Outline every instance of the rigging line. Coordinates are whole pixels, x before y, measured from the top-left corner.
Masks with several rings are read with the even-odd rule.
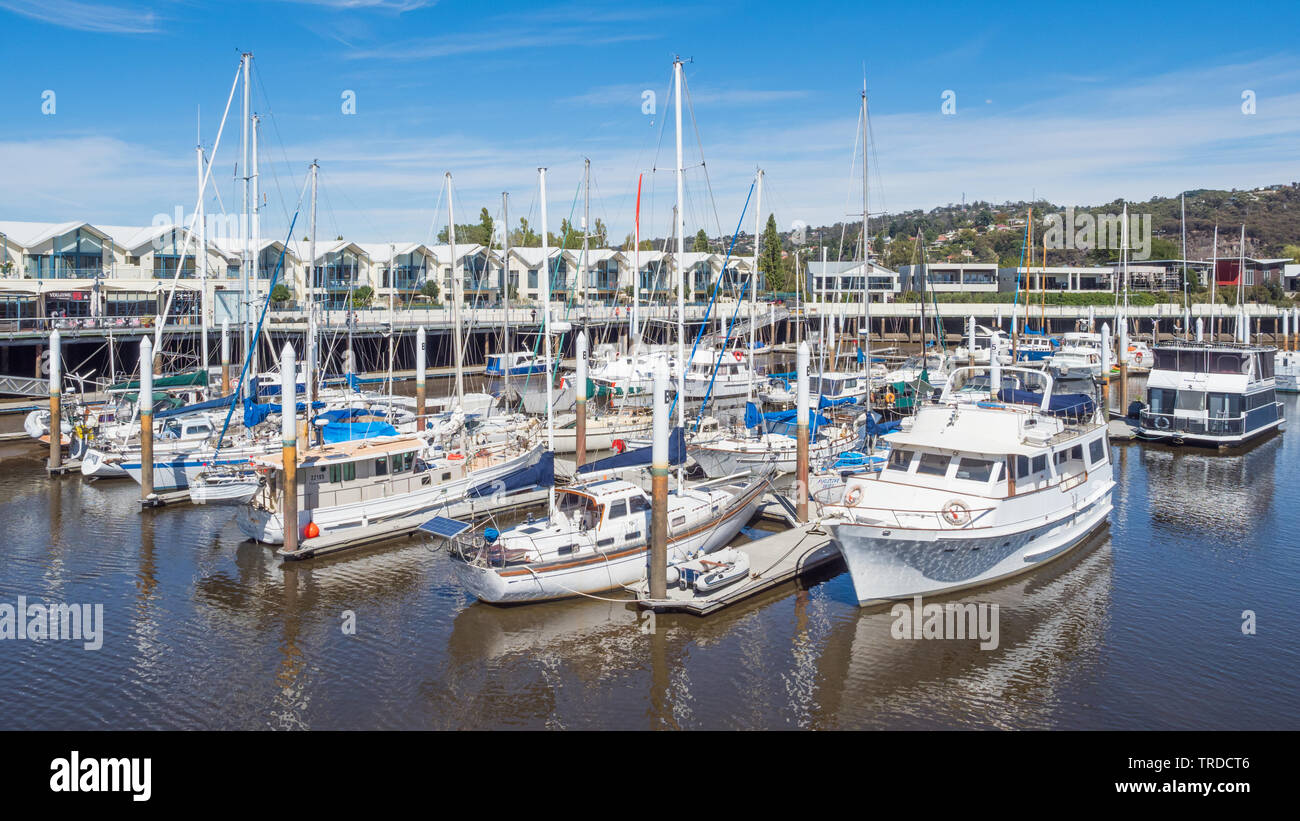
[[[846,191],[844,203],[844,213],[848,216],[853,192],[853,181],[858,156],[857,149],[861,141],[863,122],[863,114],[859,111],[855,130],[854,145],[849,171],[846,181]],[[837,249],[837,262],[843,262],[843,250],[847,229],[847,219],[841,221],[842,230],[839,245]]]
[[[278,127],[278,120],[271,106],[270,97],[262,80],[260,71],[254,73],[258,87],[267,106],[268,112],[271,119],[276,138],[279,143],[283,162],[288,169],[293,165],[290,163],[281,133]],[[283,193],[279,188],[278,176],[276,179],[277,191],[281,198],[281,206],[287,222],[289,216],[285,205],[286,201],[283,197]]]
[[[690,117],[696,138],[701,160],[699,165],[703,170],[709,199],[713,212],[718,235],[723,236],[723,229],[718,212],[713,190],[704,157],[703,144],[688,88],[688,84],[685,71],[682,71],[682,87],[684,95],[684,100],[687,104],[690,113]]]
[[[279,254],[276,267],[269,282],[267,295],[263,303],[255,333],[249,347],[251,351],[256,351],[269,305],[271,301],[270,293],[274,288],[283,266],[284,257],[288,247],[287,241]],[[213,456],[214,463],[220,452],[237,401],[232,401],[226,415]],[[244,382],[252,359],[251,355],[245,354],[239,380],[234,391],[235,396],[241,395]],[[306,194],[307,187],[305,183],[288,230],[288,239],[292,240],[292,234],[301,206],[302,201]],[[309,399],[307,407],[308,415],[311,409]],[[281,414],[285,412],[282,399]],[[296,407],[292,412],[296,414]]]

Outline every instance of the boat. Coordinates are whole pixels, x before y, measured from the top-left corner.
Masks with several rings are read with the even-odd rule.
[[[505,376],[519,376],[546,373],[548,369],[546,360],[527,351],[517,351],[509,353],[501,353],[488,356],[485,371],[485,375],[498,377]]]
[[[1275,388],[1278,392],[1291,393],[1300,392],[1300,351],[1280,351],[1276,354],[1275,363]]]
[[[192,503],[197,504],[230,505],[240,505],[249,501],[265,481],[265,477],[248,467],[226,467],[200,473],[189,485],[189,495]]]
[[[1057,352],[1046,359],[1050,367],[1075,371],[1085,371],[1095,376],[1102,376],[1102,338],[1100,334],[1093,332],[1076,331],[1063,334],[1061,344]]]
[[[1138,436],[1149,440],[1223,447],[1240,445],[1285,426],[1283,407],[1276,397],[1275,348],[1243,343],[1217,343],[1182,341],[1157,345],[1154,351],[1154,362],[1146,384],[1146,402],[1138,417]]]
[[[797,411],[783,411],[760,414],[754,403],[747,405],[744,421],[746,428],[755,430],[754,434],[725,435],[709,437],[692,443],[687,452],[709,478],[722,478],[748,470],[769,469],[779,474],[795,472],[797,465]],[[819,413],[810,411],[808,458],[811,465],[832,461],[840,454],[851,450],[860,443],[861,437],[850,424],[836,424]]]
[[[1065,555],[1108,519],[1114,485],[1105,418],[1093,396],[1054,394],[1051,375],[1027,368],[956,368],[939,403],[923,406],[897,432],[885,435],[891,450],[889,463],[881,472],[851,475],[843,486],[814,495],[820,517],[846,561],[860,605],[904,598],[962,590],[1030,571],[1051,559]],[[981,396],[956,395],[965,381],[982,374],[989,385]],[[1016,381],[1043,386],[1039,392],[1007,388],[998,371]]]
[[[311,555],[321,539],[337,541],[376,525],[413,530],[422,522],[435,515],[473,515],[486,512],[518,495],[519,488],[510,487],[514,478],[543,462],[544,446],[521,450],[499,444],[469,453],[460,450],[442,451],[421,435],[403,434],[327,443],[300,453],[297,467],[298,525],[302,537],[293,559]],[[252,468],[267,478],[236,518],[240,531],[257,542],[274,545],[284,544],[284,526],[282,514],[283,464],[280,449],[252,457]],[[547,479],[539,472],[527,490]]]
[[[1016,356],[1018,362],[1037,362],[1046,360],[1055,354],[1060,344],[1057,340],[1041,332],[1027,331],[1016,341]]]
[[[604,480],[557,489],[552,515],[539,521],[527,521],[499,532],[488,528],[480,539],[459,537],[448,542],[457,578],[478,600],[494,604],[536,602],[619,590],[645,577],[650,546],[651,496],[637,484],[620,478]],[[668,494],[668,538],[669,562],[683,561],[700,552],[708,554],[727,545],[756,512],[768,483],[764,476],[711,485],[679,488]]]
[[[676,584],[683,590],[690,588],[701,594],[713,592],[749,577],[750,561],[748,553],[732,548],[726,548],[715,553],[692,556],[684,560],[668,566],[667,582],[669,586]]]

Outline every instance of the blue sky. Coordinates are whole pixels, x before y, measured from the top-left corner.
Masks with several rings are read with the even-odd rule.
[[[1294,46],[1300,9],[1296,3],[911,4],[715,2],[684,5],[352,0],[225,2],[82,3],[69,0],[0,0],[5,81],[0,87],[0,217],[148,225],[156,214],[194,207],[195,109],[202,110],[202,142],[210,149],[242,49],[255,53],[254,108],[264,115],[262,185],[269,201],[264,234],[283,234],[311,158],[322,162],[320,233],[371,241],[427,240],[446,217],[442,174],[453,172],[458,222],[472,221],[484,204],[497,213],[502,191],[511,191],[511,217],[538,222],[536,166],[549,166],[551,230],[571,211],[584,155],[593,161],[593,215],[606,221],[616,241],[631,229],[637,173],[646,172],[642,235],[662,236],[669,230],[674,163],[669,87],[673,54],[694,60],[685,69],[700,140],[687,119],[687,229],[729,234],[735,228],[756,166],[766,171],[763,207],[785,228],[795,219],[822,225],[860,210],[854,155],[859,93],[865,68],[871,108],[871,211],[892,211],[968,200],[1049,199],[1083,204],[1166,195],[1196,187],[1239,187],[1300,180],[1300,52]],[[215,161],[214,180],[226,210],[237,210],[238,103]],[[642,114],[642,91],[656,91],[657,113]],[[356,92],[356,114],[341,113],[343,91]],[[946,90],[956,94],[956,115],[940,113]],[[1255,114],[1241,112],[1245,90],[1255,92]],[[55,113],[41,113],[44,91],[54,91]]]

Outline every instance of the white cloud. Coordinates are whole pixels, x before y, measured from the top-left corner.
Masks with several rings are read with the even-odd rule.
[[[0,0],[0,8],[26,17],[62,27],[97,33],[137,34],[153,33],[158,31],[158,19],[152,10],[142,11],[94,3],[85,3],[74,0]]]

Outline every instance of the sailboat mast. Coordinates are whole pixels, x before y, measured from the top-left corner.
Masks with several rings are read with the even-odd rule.
[[[198,274],[200,284],[199,301],[201,349],[201,366],[205,377],[204,388],[206,392],[209,388],[209,330],[207,290],[208,271],[203,189],[205,160],[201,142],[201,128],[199,132],[199,142],[196,146],[197,173],[199,192],[199,205],[196,215],[198,226],[198,248],[197,252]]]
[[[250,290],[255,296],[258,288],[260,247],[260,206],[258,145],[259,135],[260,117],[253,114],[251,124],[251,136],[252,164],[250,169],[251,177],[252,205],[250,219],[251,223],[250,276]],[[252,374],[258,373],[259,353],[255,342],[250,366]],[[274,347],[271,352],[274,356]]]
[[[547,212],[546,181],[546,167],[540,167],[539,173],[542,250],[541,266],[542,270],[541,297],[543,310],[541,331],[544,342],[544,365],[546,372],[547,435],[548,451],[554,452],[554,409],[552,355],[550,331],[550,305],[551,271],[549,263],[549,242]],[[549,497],[551,513],[554,511],[554,488],[552,484]]]
[[[310,167],[311,181],[310,225],[308,256],[308,268],[306,280],[307,312],[306,379],[306,387],[309,418],[311,414],[311,409],[318,396],[316,384],[317,355],[316,322],[313,284],[316,241],[316,226],[318,175],[318,163],[314,160]],[[312,426],[308,426],[306,447],[311,447]]]
[[[508,211],[508,192],[502,192],[503,224],[503,261],[502,268],[504,299],[504,306],[502,328],[503,333],[502,350],[503,354],[510,354],[512,350],[510,343],[509,323],[510,303],[509,261],[510,245]],[[508,394],[510,370],[509,358],[503,360],[503,375],[504,385]]]
[[[755,212],[755,225],[753,263],[751,271],[750,298],[749,369],[746,400],[752,400],[754,375],[756,368],[755,355],[756,335],[756,292],[758,287],[759,271],[759,254],[761,215],[762,187],[764,172],[760,167],[757,171],[757,196]]]
[[[463,277],[456,260],[456,246],[452,182],[451,172],[446,172],[445,176],[447,188],[448,214],[448,235],[451,272],[453,327],[456,391],[457,398],[463,405],[464,391],[464,372],[463,368],[464,342],[462,338],[462,329],[461,306],[463,299]]]
[[[640,241],[639,224],[642,175],[638,175],[638,183],[635,215],[634,240],[633,297],[630,334],[632,353],[636,353],[640,347],[639,314],[639,285],[641,276],[639,251]]]
[[[580,270],[582,285],[582,300],[584,308],[584,314],[588,304],[589,270],[589,233],[590,219],[589,215],[590,205],[590,158],[584,158],[584,212],[582,228],[583,236],[582,256]]]
[[[686,276],[684,268],[684,205],[682,116],[682,62],[679,58],[674,61],[676,148],[676,200],[677,204],[675,217],[676,241],[677,297],[678,326],[677,353],[678,368],[677,393],[678,425],[685,430],[685,374],[689,364],[686,360],[684,341],[685,334],[684,293],[686,286]],[[682,465],[678,464],[678,488],[682,488],[684,479]]]
[[[864,361],[867,375],[866,407],[869,414],[871,407],[871,397],[870,382],[871,360],[870,337],[871,333],[870,292],[870,266],[868,244],[869,203],[868,196],[868,104],[865,77],[861,96],[862,138],[862,202],[861,245],[863,265],[863,278],[864,282],[863,293],[865,329],[866,333],[861,341],[865,351]]]
[[[250,179],[248,171],[249,151],[250,95],[249,75],[252,53],[244,53],[241,57],[243,65],[243,110],[241,148],[242,160],[241,169],[243,176],[241,225],[243,237],[240,271],[240,296],[239,317],[243,347],[242,353],[247,358],[249,354],[251,331],[248,321],[250,256],[249,243],[251,232],[249,224],[249,189]],[[245,397],[251,395],[253,379],[245,383]]]

